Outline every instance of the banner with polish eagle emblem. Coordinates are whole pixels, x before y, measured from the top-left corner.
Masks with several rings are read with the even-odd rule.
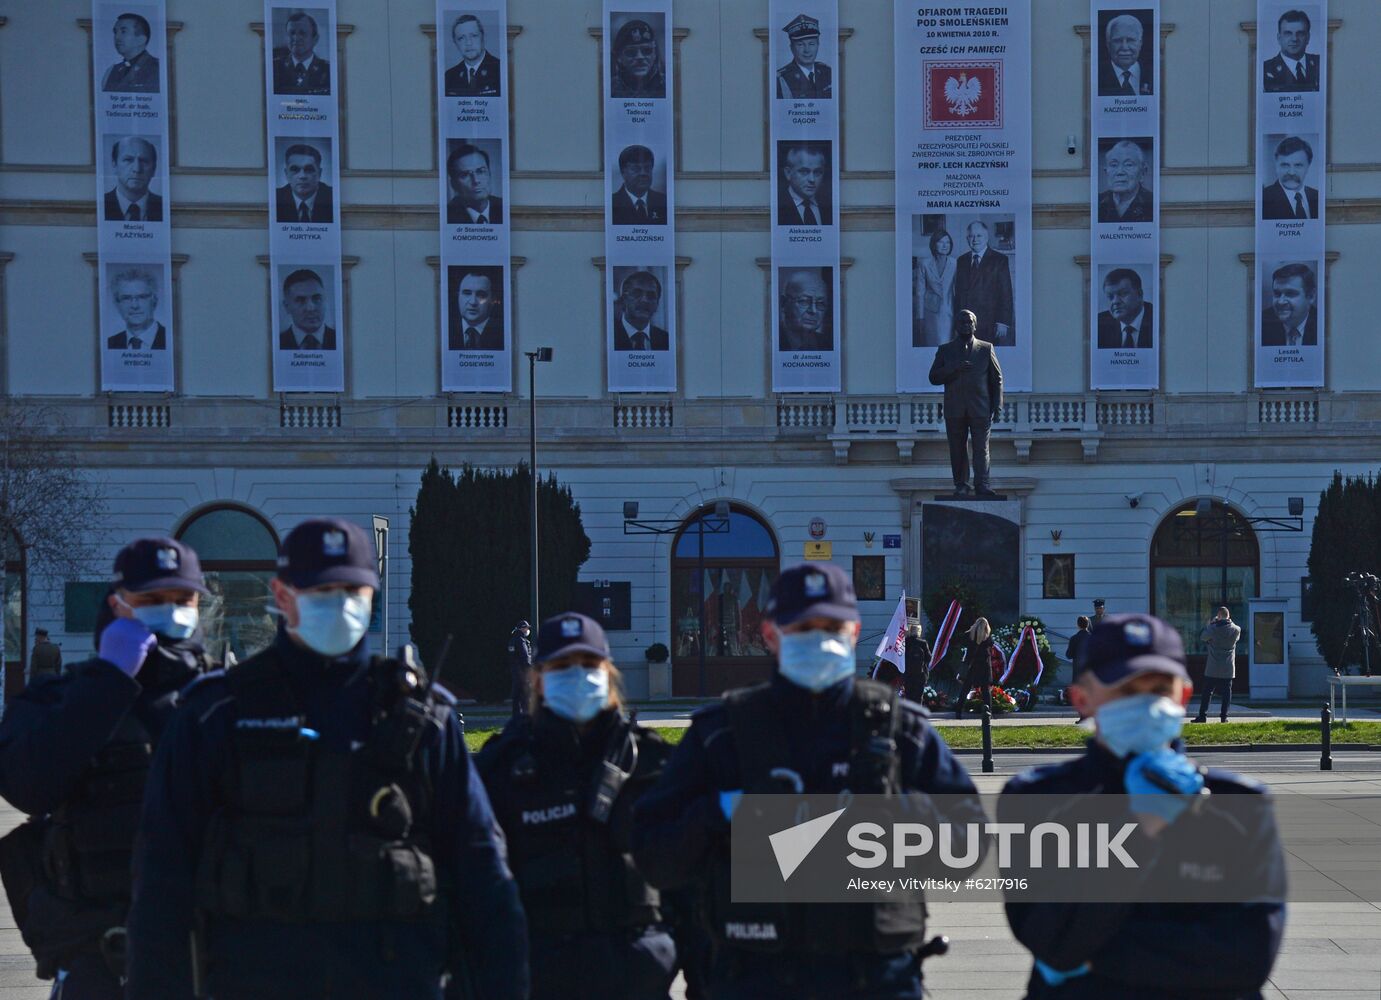
[[[939,392],[928,377],[937,348],[951,339],[954,317],[962,309],[977,316],[979,339],[994,344],[1007,390],[1028,392],[1032,386],[1031,0],[1011,0],[1005,3],[930,7],[901,2],[895,3],[896,271],[896,384],[899,392]]]

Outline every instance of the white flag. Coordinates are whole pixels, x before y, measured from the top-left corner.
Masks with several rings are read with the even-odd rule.
[[[875,653],[876,660],[887,660],[894,664],[900,673],[905,673],[905,645],[906,627],[905,596],[904,591],[886,631],[882,637]]]

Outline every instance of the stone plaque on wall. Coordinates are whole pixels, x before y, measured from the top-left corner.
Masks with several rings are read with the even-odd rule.
[[[935,589],[956,582],[964,584],[977,594],[983,612],[995,626],[1015,622],[1020,612],[1020,578],[1021,568],[1020,529],[1018,523],[995,512],[1008,513],[1007,507],[1017,508],[1017,503],[972,504],[926,503],[921,506],[922,593],[928,594]]]

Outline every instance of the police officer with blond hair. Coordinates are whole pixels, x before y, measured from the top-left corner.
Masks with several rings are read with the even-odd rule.
[[[209,995],[221,1000],[348,997],[352,1000],[439,1000],[444,976],[468,968],[470,995],[496,1000],[527,997],[526,927],[502,838],[482,784],[467,753],[451,696],[431,685],[411,659],[371,658],[366,637],[378,581],[373,540],[350,520],[319,519],[302,522],[284,538],[272,591],[283,622],[274,644],[227,672],[208,676],[190,689],[154,759],[135,858],[134,902],[131,910],[129,996],[147,1000]],[[465,996],[458,977],[447,996]]]
[[[570,612],[546,620],[537,632],[532,714],[516,717],[486,745],[475,761],[509,845],[510,863],[522,893],[530,933],[533,1000],[665,1000],[677,969],[677,948],[666,926],[661,897],[634,868],[628,847],[634,805],[659,777],[670,749],[654,731],[630,722],[622,708],[619,678],[603,628],[588,616]]]

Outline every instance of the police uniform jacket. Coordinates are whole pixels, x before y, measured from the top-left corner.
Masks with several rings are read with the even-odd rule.
[[[697,711],[683,740],[673,752],[659,783],[635,806],[632,846],[636,863],[652,884],[664,890],[696,884],[729,834],[730,825],[720,807],[719,792],[743,789],[744,780],[726,703],[718,703]],[[816,996],[849,996],[857,991],[875,999],[920,997],[920,974],[911,954],[851,954],[844,956],[796,952],[773,954],[724,947],[716,951],[712,979],[730,976],[743,997],[795,999],[809,983]],[[800,775],[807,793],[832,793],[848,788],[851,755],[850,706],[854,681],[846,681],[815,695],[776,674],[770,682],[770,694],[779,709],[791,769]],[[896,740],[899,751],[898,783],[902,791],[976,797],[941,820],[956,825],[984,821],[971,778],[928,722],[922,706],[902,700]]]
[[[44,818],[34,832],[45,831],[43,853],[52,866],[54,850],[65,859],[59,867],[70,874],[58,885],[49,874],[25,890],[6,882],[12,900],[17,890],[24,896],[23,932],[45,978],[61,967],[72,970],[84,954],[94,955],[99,937],[109,928],[123,924],[130,891],[129,866],[151,746],[160,739],[175,711],[179,691],[206,666],[198,636],[184,641],[165,641],[150,651],[136,679],[97,657],[75,665],[60,675],[39,678],[7,704],[0,726],[0,795],[25,814]],[[69,976],[71,989],[79,992],[90,971],[85,967]]]
[[[519,885],[530,930],[533,999],[600,1000],[611,997],[664,1000],[677,968],[675,943],[662,924],[661,901],[633,867],[628,851],[633,806],[660,776],[670,749],[655,732],[630,723],[616,710],[604,710],[583,730],[542,707],[534,717],[518,716],[486,744],[475,761],[507,841],[511,866]],[[614,801],[607,823],[590,818],[593,793],[607,759],[625,771],[632,763],[625,742],[637,742],[636,762]]]
[[[1091,971],[1051,988],[1034,969],[1028,985],[1027,1000],[1240,1000],[1259,997],[1280,945],[1285,917],[1283,903],[1156,903],[1131,900],[1117,903],[1006,903],[1006,913],[1014,935],[1037,958],[1059,971],[1073,970],[1090,961]],[[1084,755],[1069,762],[1032,769],[1008,781],[998,806],[999,820],[1008,820],[1012,796],[1053,795],[1066,805],[1071,796],[1093,793],[1124,794],[1125,762],[1093,739]],[[1214,837],[1205,850],[1272,859],[1281,864],[1274,820],[1269,808],[1234,811],[1258,817],[1255,828],[1233,831],[1239,840],[1228,842]],[[1265,795],[1264,786],[1231,772],[1209,768],[1205,774],[1205,786],[1212,795]],[[1145,858],[1148,845],[1138,830],[1126,841],[1134,858]],[[1173,878],[1152,863],[1141,870],[1146,878]]]
[[[188,1000],[192,986],[189,932],[197,912],[197,870],[213,815],[225,809],[224,783],[232,765],[237,721],[262,726],[273,720],[243,720],[225,673],[218,671],[190,687],[154,759],[135,856],[135,892],[130,917],[129,996]],[[259,918],[206,917],[210,994],[219,1000],[348,997],[352,1000],[430,1000],[441,997],[440,979],[448,952],[446,919],[436,911],[426,919],[290,923]],[[474,990],[479,997],[517,1000],[527,995],[526,927],[501,836],[453,711],[422,733],[416,762],[431,791],[426,830],[442,900],[473,963]],[[365,639],[347,656],[330,661],[294,644],[282,630],[273,646],[233,668],[238,672],[274,656],[284,672],[304,722],[332,752],[352,752],[369,738],[376,695]]]

